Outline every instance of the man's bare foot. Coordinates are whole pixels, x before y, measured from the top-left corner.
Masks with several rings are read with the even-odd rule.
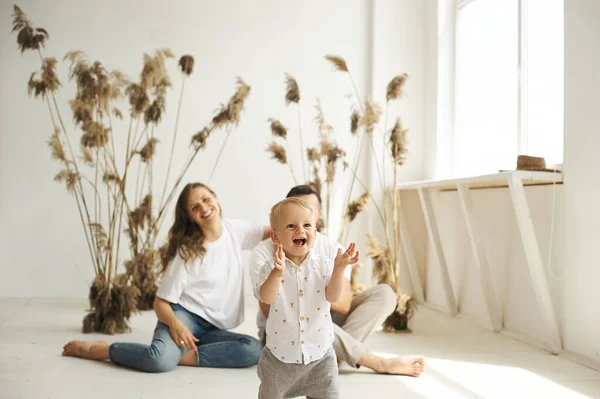
[[[108,359],[109,343],[100,340],[96,341],[83,341],[75,340],[67,343],[63,348],[62,356],[68,356],[79,357],[94,360],[101,360]]]
[[[381,363],[382,367],[376,372],[397,375],[404,375],[416,377],[420,376],[424,369],[424,356],[402,356],[404,357],[399,357],[387,359],[381,359]]]

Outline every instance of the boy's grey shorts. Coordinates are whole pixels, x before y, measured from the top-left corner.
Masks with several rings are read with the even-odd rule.
[[[264,347],[258,364],[257,373],[261,381],[258,397],[260,399],[276,399],[301,397],[325,399],[339,399],[338,366],[333,346],[331,346],[325,355],[320,359],[307,365],[301,364],[285,363],[277,359],[268,348]]]

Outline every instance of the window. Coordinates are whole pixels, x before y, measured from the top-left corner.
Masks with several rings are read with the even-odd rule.
[[[563,75],[564,61],[563,0],[470,0],[459,2],[456,17],[456,79],[454,151],[454,170],[456,176],[466,176],[486,173],[495,173],[500,169],[515,169],[517,154],[523,154],[545,157],[548,164],[561,163],[563,158]]]

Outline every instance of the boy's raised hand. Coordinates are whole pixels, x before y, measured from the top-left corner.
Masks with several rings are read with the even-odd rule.
[[[339,249],[336,257],[334,261],[334,269],[345,269],[349,265],[357,263],[359,259],[359,251],[355,251],[356,246],[355,243],[351,243],[347,249],[342,255],[341,249]]]
[[[282,244],[278,244],[275,249],[274,256],[274,268],[282,275],[285,268],[285,255]]]

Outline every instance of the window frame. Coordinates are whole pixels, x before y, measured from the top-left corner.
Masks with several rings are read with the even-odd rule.
[[[518,92],[517,97],[517,139],[515,145],[518,154],[528,154],[529,133],[528,128],[529,125],[528,120],[528,61],[529,53],[527,44],[529,39],[528,30],[528,6],[529,0],[518,0],[518,43],[517,84],[517,88]],[[457,119],[457,109],[454,105],[457,101],[457,72],[458,32],[460,28],[459,24],[461,9],[473,2],[487,0],[451,0],[454,4],[454,30],[455,34],[453,39],[454,45],[453,69],[454,73],[453,92],[453,105],[454,113],[453,122]],[[456,177],[457,166],[456,147],[453,150],[452,174]],[[455,125],[450,129],[452,136],[452,142],[456,143],[457,130]],[[563,131],[563,153],[564,151],[564,129]]]

